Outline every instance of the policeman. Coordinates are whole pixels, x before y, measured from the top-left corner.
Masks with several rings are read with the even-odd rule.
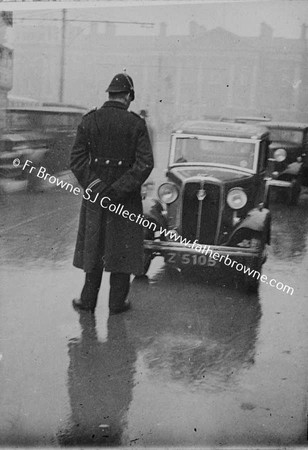
[[[130,274],[141,275],[143,271],[143,227],[135,222],[116,214],[101,206],[108,202],[124,205],[125,209],[137,215],[142,213],[141,186],[153,169],[153,157],[151,145],[145,121],[133,112],[128,112],[128,108],[135,95],[132,78],[125,73],[119,73],[112,80],[107,90],[109,98],[100,109],[91,111],[84,116],[77,130],[77,135],[71,153],[71,169],[85,192],[81,208],[78,233],[73,264],[86,272],[85,281],[80,298],[73,300],[73,306],[77,311],[84,310],[94,312],[101,282],[103,269],[111,273],[110,277],[109,310],[112,315],[129,309],[129,304],[126,300],[130,285]]]

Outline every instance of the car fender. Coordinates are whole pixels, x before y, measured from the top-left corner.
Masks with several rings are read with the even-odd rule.
[[[303,163],[301,162],[294,162],[290,164],[289,164],[285,170],[278,176],[278,179],[283,179],[287,177],[287,178],[294,177],[298,176],[301,170]]]
[[[163,228],[167,228],[167,221],[164,214],[164,208],[160,201],[159,200],[152,198],[146,198],[142,201],[143,207],[143,214],[147,219],[152,221],[153,222],[157,223],[158,226]]]
[[[233,232],[229,239],[230,242],[239,230],[244,228],[261,233],[266,230],[266,243],[270,244],[270,233],[271,215],[270,211],[266,208],[259,209],[255,208],[249,212],[247,216],[236,228]]]

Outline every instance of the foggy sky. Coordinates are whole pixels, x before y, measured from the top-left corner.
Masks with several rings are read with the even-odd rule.
[[[133,25],[117,25],[117,34],[154,34],[158,34],[159,24],[163,21],[167,23],[167,34],[189,34],[189,22],[194,20],[209,30],[218,27],[222,27],[239,35],[254,36],[259,34],[261,22],[265,22],[273,27],[274,35],[291,38],[298,38],[300,34],[300,26],[304,23],[308,23],[308,1],[279,0],[237,1],[230,0],[225,2],[209,3],[205,0],[204,4],[194,5],[138,6],[127,6],[128,2],[119,7],[92,9],[68,9],[68,19],[95,19],[100,18],[107,21],[128,21],[153,22],[154,26],[149,28]],[[46,12],[37,11],[29,13],[20,10],[13,13],[17,21],[22,17],[40,17],[45,16]],[[61,11],[49,12],[49,17],[58,17]],[[87,6],[87,2],[78,2],[78,6]],[[57,7],[68,5],[58,1]],[[86,31],[89,24],[82,24]],[[101,30],[103,33],[105,25],[101,24]],[[50,3],[55,5],[55,1]]]

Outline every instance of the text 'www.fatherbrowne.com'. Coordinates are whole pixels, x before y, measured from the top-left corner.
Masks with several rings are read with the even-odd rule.
[[[121,216],[126,219],[136,223],[154,232],[156,237],[164,236],[169,239],[197,252],[201,255],[205,255],[215,261],[222,262],[227,266],[234,268],[238,271],[243,273],[271,286],[280,291],[293,296],[294,288],[274,279],[270,279],[265,275],[233,259],[228,255],[221,255],[218,251],[214,251],[209,245],[201,244],[196,239],[193,243],[189,240],[184,238],[173,230],[168,230],[162,227],[158,231],[156,222],[151,221],[142,214],[137,215],[127,210],[124,205],[112,203],[109,197],[98,194],[93,198],[91,189],[87,188],[82,195],[84,200],[94,203],[98,202],[101,207],[113,213]],[[46,168],[42,166],[38,169],[34,166],[32,161],[26,160],[22,166],[22,170],[26,169],[31,173],[34,171],[33,175],[35,175],[40,179],[72,193],[77,196],[81,193],[81,189],[66,181],[60,179],[55,176],[48,173]],[[21,162],[19,158],[15,158],[13,162],[14,167],[20,166]]]
[[[198,239],[192,242],[186,238],[184,238],[173,230],[167,230],[161,227],[160,226],[159,236],[163,236],[173,241],[177,242],[186,247],[194,250],[202,255],[208,256],[215,261],[219,262],[223,262],[226,266],[237,269],[236,270],[254,278],[277,289],[278,290],[293,296],[294,288],[283,283],[273,278],[269,279],[266,274],[261,274],[260,272],[245,265],[233,259],[231,259],[229,255],[221,255],[218,251],[214,251],[209,245],[203,244],[198,243]]]

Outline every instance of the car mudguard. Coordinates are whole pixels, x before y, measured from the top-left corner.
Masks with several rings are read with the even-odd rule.
[[[271,215],[270,211],[266,208],[259,209],[255,208],[249,212],[247,216],[236,228],[232,233],[229,239],[230,242],[239,230],[244,228],[252,230],[258,232],[262,232],[267,229],[266,236],[267,236],[266,243],[270,245],[270,233]]]
[[[282,179],[282,180],[291,178],[296,177],[298,176],[302,168],[303,164],[302,162],[294,162],[290,164],[289,164],[285,170],[276,178],[278,179]]]
[[[143,214],[145,217],[153,222],[157,223],[158,226],[167,229],[167,221],[163,214],[164,210],[163,206],[157,199],[151,198],[146,198],[142,201],[143,207]]]

